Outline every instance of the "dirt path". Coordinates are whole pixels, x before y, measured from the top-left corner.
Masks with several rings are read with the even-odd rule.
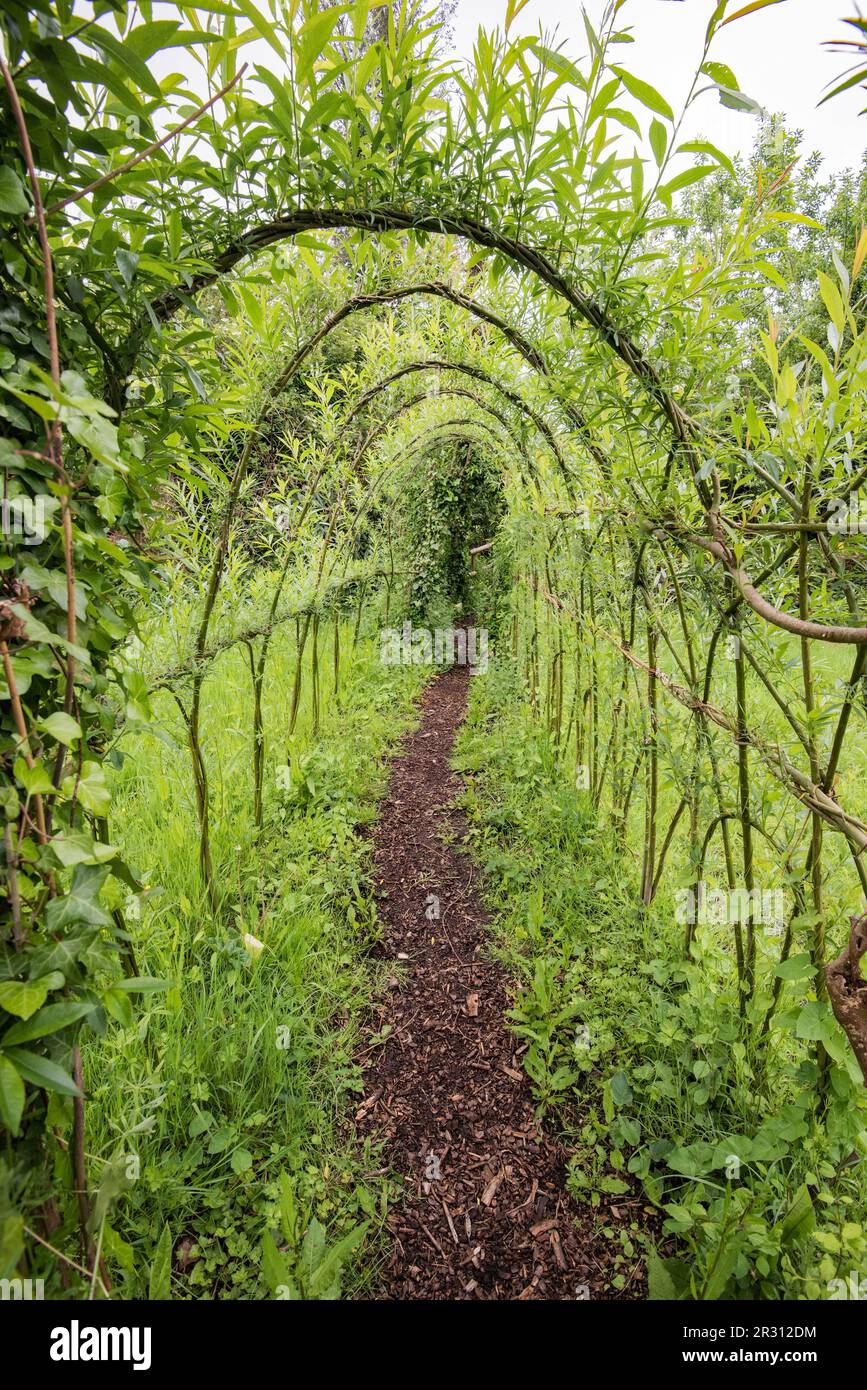
[[[615,1243],[591,1234],[593,1218],[584,1213],[585,1233],[575,1231],[579,1213],[564,1191],[565,1154],[558,1142],[535,1125],[531,1091],[503,1015],[511,1005],[509,982],[501,967],[486,958],[486,920],[476,870],[470,859],[442,837],[463,835],[463,813],[449,806],[462,785],[449,766],[455,735],[465,715],[470,677],[466,667],[454,667],[431,682],[422,700],[420,727],[403,741],[373,835],[378,911],[384,929],[384,954],[400,963],[379,1012],[389,1040],[367,1054],[366,1096],[356,1116],[359,1130],[387,1140],[386,1159],[405,1179],[405,1198],[389,1218],[394,1246],[378,1297],[401,1300],[526,1299],[560,1300],[613,1295],[607,1287]]]

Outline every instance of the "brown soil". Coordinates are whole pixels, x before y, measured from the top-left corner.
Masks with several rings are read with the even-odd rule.
[[[644,1276],[636,1254],[628,1286],[620,1295],[610,1289],[618,1243],[595,1233],[598,1225],[626,1222],[642,1209],[637,1195],[614,1199],[618,1205],[597,1214],[576,1206],[564,1190],[567,1153],[559,1141],[535,1123],[533,1099],[517,1044],[503,1019],[514,995],[504,970],[489,958],[487,923],[476,867],[454,844],[465,832],[463,813],[452,805],[462,783],[449,767],[455,734],[465,715],[469,677],[466,667],[454,667],[432,681],[422,699],[420,727],[403,741],[373,835],[374,871],[385,955],[399,963],[378,1012],[388,1040],[366,1054],[366,1096],[355,1117],[360,1132],[386,1141],[385,1158],[404,1179],[404,1198],[389,1218],[393,1249],[376,1297],[398,1300],[561,1300],[642,1296]],[[439,921],[430,896],[439,899]]]

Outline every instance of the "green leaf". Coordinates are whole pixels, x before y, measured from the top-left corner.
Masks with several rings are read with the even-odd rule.
[[[618,1107],[629,1105],[634,1097],[626,1075],[623,1071],[618,1071],[610,1078],[610,1087],[612,1098]]]
[[[815,1211],[809,1189],[803,1183],[798,1189],[790,1207],[785,1215],[774,1228],[774,1232],[782,1244],[805,1238],[815,1229]]]
[[[549,48],[534,39],[532,46],[532,50],[551,70],[582,90],[586,90],[586,82],[583,75],[574,63],[569,60],[565,55]]]
[[[2,1043],[4,1047],[22,1044],[54,1033],[70,1025],[92,1011],[94,1006],[89,1002],[65,1001],[40,1008],[28,1019],[13,1025],[2,1037]]]
[[[146,993],[166,990],[172,987],[172,981],[167,979],[143,976],[127,977],[116,982],[113,987],[116,990],[128,993]]]
[[[828,1030],[829,1018],[828,1006],[822,1002],[813,1000],[804,1005],[799,1014],[795,1030],[796,1036],[806,1041],[819,1041],[823,1040]]]
[[[667,149],[668,141],[668,133],[665,126],[658,120],[654,118],[651,124],[649,134],[650,144],[658,167],[662,167]]]
[[[325,1253],[326,1241],[325,1229],[314,1216],[307,1229],[302,1244],[300,1255],[300,1271],[305,1284],[308,1285]]]
[[[686,153],[708,154],[712,157],[733,176],[735,175],[735,168],[731,159],[716,146],[707,141],[699,140],[684,143],[678,146],[678,151]]]
[[[720,26],[720,28],[752,13],[775,4],[782,3],[784,0],[750,0],[752,1],[726,18]]]
[[[195,1115],[189,1126],[189,1134],[192,1139],[206,1132],[212,1126],[214,1121],[213,1116],[210,1111],[201,1111]]]
[[[117,248],[115,252],[115,261],[125,284],[128,288],[131,284],[139,263],[139,255],[124,248]]]
[[[163,1228],[155,1251],[150,1273],[149,1290],[149,1301],[163,1301],[171,1299],[171,1265],[173,1245],[169,1227],[167,1222]]]
[[[9,1059],[0,1052],[0,1119],[5,1127],[16,1137],[20,1131],[20,1123],[26,1097],[25,1086],[16,1068]]]
[[[529,2],[529,0],[507,0],[505,23],[505,31],[507,34],[512,23],[517,16]]]
[[[778,978],[790,981],[808,979],[814,972],[814,968],[808,953],[800,953],[789,958],[777,966],[774,973]]]
[[[81,1097],[82,1093],[66,1071],[46,1057],[21,1048],[9,1048],[5,1054],[13,1063],[20,1075],[33,1084],[45,1090],[65,1095]]]
[[[714,83],[735,91],[739,89],[738,81],[732,69],[722,62],[716,61],[708,61],[701,68],[702,73],[710,77]]]
[[[231,1156],[230,1161],[230,1165],[232,1169],[237,1175],[250,1169],[253,1163],[253,1157],[249,1150],[242,1147],[235,1150]]]
[[[663,1260],[653,1249],[647,1251],[646,1262],[648,1278],[648,1293],[650,1301],[675,1301],[680,1300],[685,1289],[689,1287],[689,1268],[683,1261],[672,1258]]]
[[[621,80],[629,93],[646,107],[673,122],[674,118],[673,111],[667,102],[654,87],[618,66],[612,66],[612,70]]]
[[[237,1137],[235,1129],[230,1126],[226,1126],[215,1131],[212,1135],[209,1142],[207,1152],[212,1155],[218,1154],[223,1152],[234,1142]]]
[[[15,761],[13,770],[17,780],[30,795],[47,794],[54,790],[53,783],[47,770],[40,761],[35,761],[31,768],[24,759],[20,758]]]
[[[660,199],[670,198],[673,194],[705,178],[715,172],[716,166],[712,165],[700,165],[683,171],[674,177],[658,190]]]
[[[668,1168],[684,1176],[697,1177],[710,1173],[715,1166],[715,1150],[713,1145],[704,1141],[697,1141],[685,1147],[675,1147],[670,1151],[665,1160]]]
[[[26,1021],[42,1007],[50,988],[43,979],[24,982],[14,981],[7,981],[0,984],[0,1007],[19,1018]]]
[[[15,215],[19,215],[27,212],[30,207],[22,184],[15,172],[4,164],[0,169],[0,212]]]
[[[50,932],[58,932],[71,924],[82,923],[93,926],[110,926],[111,919],[98,902],[98,896],[108,874],[108,869],[104,866],[80,864],[75,867],[71,886],[67,893],[50,901],[45,911],[46,926]]]
[[[805,214],[789,212],[776,212],[769,215],[769,221],[790,223],[807,226],[813,229],[823,231],[825,230],[821,222]]]
[[[75,719],[64,711],[58,711],[37,722],[39,727],[60,743],[68,746],[82,735],[81,727]]]
[[[843,299],[837,286],[828,275],[820,271],[818,277],[821,295],[832,322],[841,336],[844,332],[846,319]]]
[[[830,1232],[820,1231],[816,1231],[813,1238],[820,1248],[831,1254],[839,1254],[841,1250],[841,1244],[837,1236]]]
[[[266,1229],[262,1241],[262,1268],[265,1281],[272,1294],[276,1293],[279,1289],[290,1286],[291,1281],[286,1261],[278,1250],[271,1234]]]
[[[711,1262],[706,1281],[702,1290],[702,1301],[719,1301],[725,1292],[741,1252],[743,1238],[741,1231],[735,1231],[733,1235],[725,1241],[723,1248],[717,1250]]]
[[[307,1293],[313,1297],[328,1297],[337,1298],[339,1294],[339,1281],[343,1266],[347,1257],[363,1240],[370,1224],[365,1222],[356,1227],[327,1251],[319,1261],[308,1284]]]
[[[235,0],[236,5],[247,17],[258,34],[265,39],[282,60],[286,58],[286,45],[282,43],[273,25],[267,21],[251,0]],[[340,13],[344,10],[345,6],[334,6],[336,13],[332,23],[332,27]],[[303,32],[307,24],[304,24],[299,32]]]
[[[117,856],[117,847],[96,840],[85,831],[72,832],[51,839],[51,848],[60,863],[68,869],[83,863],[93,864],[106,863]]]
[[[108,989],[103,992],[101,996],[102,1003],[108,1015],[125,1028],[131,1027],[134,1022],[134,1015],[129,998],[115,989]]]
[[[722,105],[729,109],[755,115],[763,115],[764,107],[741,91],[734,91],[718,84],[719,99]]]

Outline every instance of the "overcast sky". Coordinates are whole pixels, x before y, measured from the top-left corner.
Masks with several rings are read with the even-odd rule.
[[[848,28],[839,21],[856,13],[859,0],[786,0],[735,22],[718,34],[711,56],[733,67],[741,89],[772,112],[785,112],[789,127],[803,129],[807,149],[820,149],[827,159],[826,171],[858,164],[867,143],[867,114],[859,119],[856,113],[867,104],[867,92],[857,87],[816,110],[826,82],[850,65],[845,55],[828,53],[821,45],[826,39],[845,36]],[[715,0],[629,0],[620,17],[621,27],[632,26],[636,42],[618,49],[618,60],[636,75],[652,82],[668,99],[677,114],[686,95],[701,52],[704,33]],[[567,40],[567,53],[578,58],[587,53],[579,0],[530,0],[510,28],[510,37],[556,29],[560,40]],[[755,129],[755,118],[723,109],[714,92],[701,98],[684,128],[685,138],[701,133],[730,154],[750,149]],[[471,58],[476,28],[503,26],[507,0],[459,0],[454,20],[455,46],[458,55]],[[585,0],[591,20],[598,20],[605,7],[604,0]]]

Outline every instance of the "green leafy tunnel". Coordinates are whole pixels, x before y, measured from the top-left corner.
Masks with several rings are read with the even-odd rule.
[[[382,631],[475,622],[491,633],[495,670],[470,717],[478,795],[547,806],[534,830],[552,922],[516,939],[514,969],[558,992],[572,1026],[580,952],[554,866],[581,886],[580,913],[620,923],[595,967],[639,1038],[665,1038],[633,1071],[681,1139],[641,1138],[605,1048],[588,1062],[615,1157],[665,1213],[666,1235],[692,1263],[656,1262],[656,1280],[678,1296],[773,1296],[782,1287],[820,1289],[846,1242],[863,1255],[867,997],[858,962],[865,951],[865,540],[864,176],[832,191],[821,208],[787,136],[765,121],[751,167],[680,129],[702,97],[750,116],[762,111],[713,53],[723,27],[769,5],[713,4],[684,112],[623,65],[629,3],[610,0],[595,27],[585,15],[580,45],[509,34],[522,4],[509,0],[504,31],[479,32],[470,71],[444,55],[447,16],[414,3],[102,5],[9,2],[3,22],[0,341],[4,537],[0,580],[6,907],[0,951],[0,1120],[10,1139],[0,1173],[0,1269],[140,1293],[142,1256],[156,1297],[178,1267],[177,1236],[199,1218],[180,1197],[154,1203],[160,1154],[228,1153],[240,1211],[255,1200],[256,1130],[288,1096],[271,1060],[254,1083],[240,1051],[192,1089],[192,1121],[174,1089],[187,1028],[213,1039],[266,945],[284,974],[251,987],[246,1007],[261,1033],[270,997],[297,999],[296,1075],[327,1047],[327,1006],[305,1013],[302,959],[329,912],[356,926],[364,871],[352,828],[376,790],[361,777],[404,727],[426,673],[377,661]],[[353,1019],[366,990],[356,942],[339,939],[309,967],[325,994],[349,990]],[[549,1083],[563,1057],[549,1002],[547,1059],[534,1076],[546,1110],[569,1104]],[[160,1136],[134,1200],[125,1175],[131,1135]],[[300,1179],[293,1200],[346,1225],[348,1208]],[[219,1078],[237,1075],[261,1100],[241,1124]],[[543,770],[532,785],[494,733],[498,721]],[[350,774],[329,741],[345,720],[364,755]],[[102,1181],[85,1171],[85,1097],[101,1146]],[[313,869],[320,830],[336,867],[320,883]],[[731,1152],[750,1170],[737,1195],[725,1188]],[[301,1237],[282,1190],[285,1244]],[[315,1105],[296,1076],[291,1105]],[[113,1066],[135,1100],[112,1094]],[[296,880],[277,867],[287,845]]]

